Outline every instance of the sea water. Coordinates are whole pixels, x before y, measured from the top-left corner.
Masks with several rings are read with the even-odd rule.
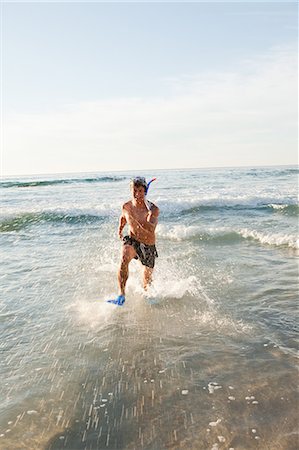
[[[265,167],[77,174],[9,178],[1,179],[1,219],[0,223],[1,267],[0,353],[1,357],[0,448],[5,449],[178,449],[298,449],[296,425],[298,409],[297,389],[298,271],[298,200],[296,167]],[[125,307],[119,308],[104,301],[117,295],[117,276],[121,247],[117,234],[118,220],[122,204],[130,198],[129,181],[135,175],[158,178],[150,187],[148,198],[160,207],[157,235],[158,256],[152,285],[145,295],[142,289],[141,264],[135,260],[131,262]]]

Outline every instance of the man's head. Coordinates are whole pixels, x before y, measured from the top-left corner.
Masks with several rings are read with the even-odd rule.
[[[134,177],[136,178],[132,178],[130,184],[131,189],[135,187],[136,188],[143,187],[146,194],[147,188],[147,183],[145,178],[143,177]]]
[[[132,179],[131,180],[130,185],[132,194],[135,199],[139,199],[142,200],[146,194],[147,188],[147,183],[145,178],[143,177],[136,177]]]

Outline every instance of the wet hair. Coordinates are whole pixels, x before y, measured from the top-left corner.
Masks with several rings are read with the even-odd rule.
[[[145,178],[143,177],[136,177],[131,179],[130,186],[131,188],[136,187],[136,188],[140,187],[144,187],[146,193],[147,189],[147,183]]]

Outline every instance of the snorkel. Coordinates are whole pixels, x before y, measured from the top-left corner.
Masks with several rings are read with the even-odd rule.
[[[147,195],[149,188],[151,183],[156,180],[156,177],[155,177],[151,179],[147,184],[145,191],[145,196]],[[146,208],[147,206],[148,211],[152,210],[151,209],[149,205],[148,201],[145,197],[144,202],[145,201]]]
[[[156,180],[156,178],[152,178],[147,184],[147,186],[145,190],[145,195],[147,195],[148,191],[149,188],[151,183]]]

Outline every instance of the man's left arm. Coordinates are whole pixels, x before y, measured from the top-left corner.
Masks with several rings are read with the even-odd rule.
[[[149,225],[150,225],[152,229],[156,229],[155,228],[158,222],[159,210],[159,208],[154,205],[150,208],[150,209],[147,216],[147,221]]]

